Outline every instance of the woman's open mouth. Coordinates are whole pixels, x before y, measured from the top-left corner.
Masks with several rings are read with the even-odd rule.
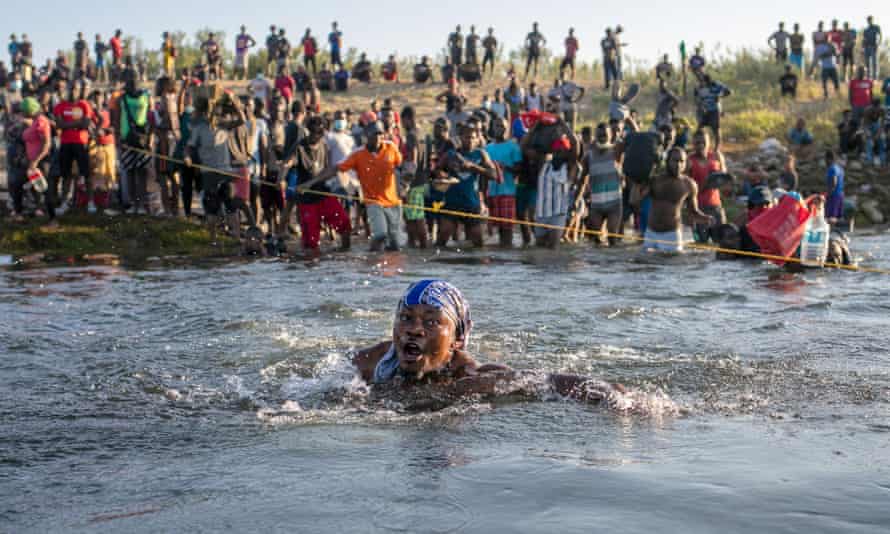
[[[406,362],[415,362],[420,359],[423,355],[423,351],[420,345],[413,342],[409,342],[402,345],[402,359]]]

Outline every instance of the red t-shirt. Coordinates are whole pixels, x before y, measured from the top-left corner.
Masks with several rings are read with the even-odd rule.
[[[277,77],[275,81],[275,88],[280,92],[283,97],[289,101],[292,99],[295,86],[295,82],[291,76],[287,75]]]
[[[310,57],[316,55],[316,48],[314,39],[310,37],[311,38],[305,38],[303,41],[304,55]]]
[[[48,119],[43,114],[39,114],[34,119],[32,123],[22,134],[23,141],[25,142],[27,156],[30,162],[34,162],[43,147],[46,140],[51,138],[52,133],[50,123]]]
[[[84,118],[90,119],[94,119],[94,113],[89,103],[83,100],[75,102],[63,101],[55,106],[53,113],[59,125],[63,125],[78,121]],[[63,129],[60,138],[61,144],[74,144],[87,145],[89,142],[89,130],[85,128],[83,129]]]
[[[866,107],[872,104],[872,97],[873,81],[865,79],[854,79],[849,82],[849,90],[851,105],[855,107]]]
[[[839,49],[841,49],[843,44],[843,32],[839,30],[832,30],[828,32],[828,40],[832,43]]]
[[[716,155],[712,151],[704,161],[695,156],[690,156],[690,174],[697,184],[699,188],[698,202],[700,207],[718,206],[722,205],[720,193],[719,189],[706,189],[707,180],[709,175],[720,170],[720,162]]]
[[[121,59],[123,49],[122,44],[120,38],[115,36],[111,38],[109,42],[112,52],[114,59]]]
[[[574,58],[579,46],[576,38],[572,37],[567,37],[565,43],[566,53],[566,57],[570,58]]]

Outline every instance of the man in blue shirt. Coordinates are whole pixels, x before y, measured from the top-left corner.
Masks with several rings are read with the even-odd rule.
[[[336,21],[332,23],[332,30],[329,34],[328,39],[330,45],[331,57],[331,65],[336,65],[341,66],[343,65],[341,57],[342,45],[342,33],[338,28],[338,24]]]
[[[799,118],[795,126],[789,132],[787,137],[792,150],[797,157],[803,158],[808,157],[809,149],[814,143],[814,138],[811,132],[807,131],[805,118]]]
[[[828,168],[826,178],[826,196],[825,217],[830,224],[834,224],[843,219],[844,203],[844,170],[836,161],[836,157],[834,151],[829,149],[826,153],[825,158]]]
[[[10,57],[10,65],[14,67],[18,64],[19,48],[19,44],[16,35],[13,33],[10,37],[10,42],[8,46],[8,50]]]
[[[515,176],[521,169],[522,153],[517,141],[509,137],[508,122],[505,118],[496,117],[492,120],[491,129],[494,141],[486,146],[486,150],[491,158],[502,170],[503,179],[501,183],[494,181],[488,181],[488,199],[491,216],[506,219],[516,219],[516,185]],[[495,222],[499,230],[500,246],[507,248],[512,247],[513,223]]]
[[[878,75],[878,48],[882,39],[882,34],[880,26],[874,24],[872,15],[867,17],[868,26],[863,32],[863,46],[866,64],[869,79],[876,79]]]

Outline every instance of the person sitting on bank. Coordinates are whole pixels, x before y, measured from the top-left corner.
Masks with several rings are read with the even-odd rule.
[[[810,150],[814,143],[814,138],[812,134],[807,128],[806,120],[800,117],[797,121],[794,127],[790,129],[787,138],[792,151],[798,158],[803,159],[809,156]]]
[[[790,64],[785,66],[785,72],[779,80],[780,89],[782,97],[789,97],[793,100],[796,100],[798,85],[798,77]]]

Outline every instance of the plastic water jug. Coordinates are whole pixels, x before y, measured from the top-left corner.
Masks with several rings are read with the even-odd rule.
[[[820,205],[816,208],[815,215],[807,221],[801,245],[800,259],[803,265],[814,267],[822,267],[825,262],[828,251],[830,231],[830,225],[825,221],[823,205]]]
[[[39,169],[36,169],[32,172],[27,175],[28,182],[25,184],[27,188],[32,188],[39,193],[43,193],[48,189],[48,185],[47,181]]]

